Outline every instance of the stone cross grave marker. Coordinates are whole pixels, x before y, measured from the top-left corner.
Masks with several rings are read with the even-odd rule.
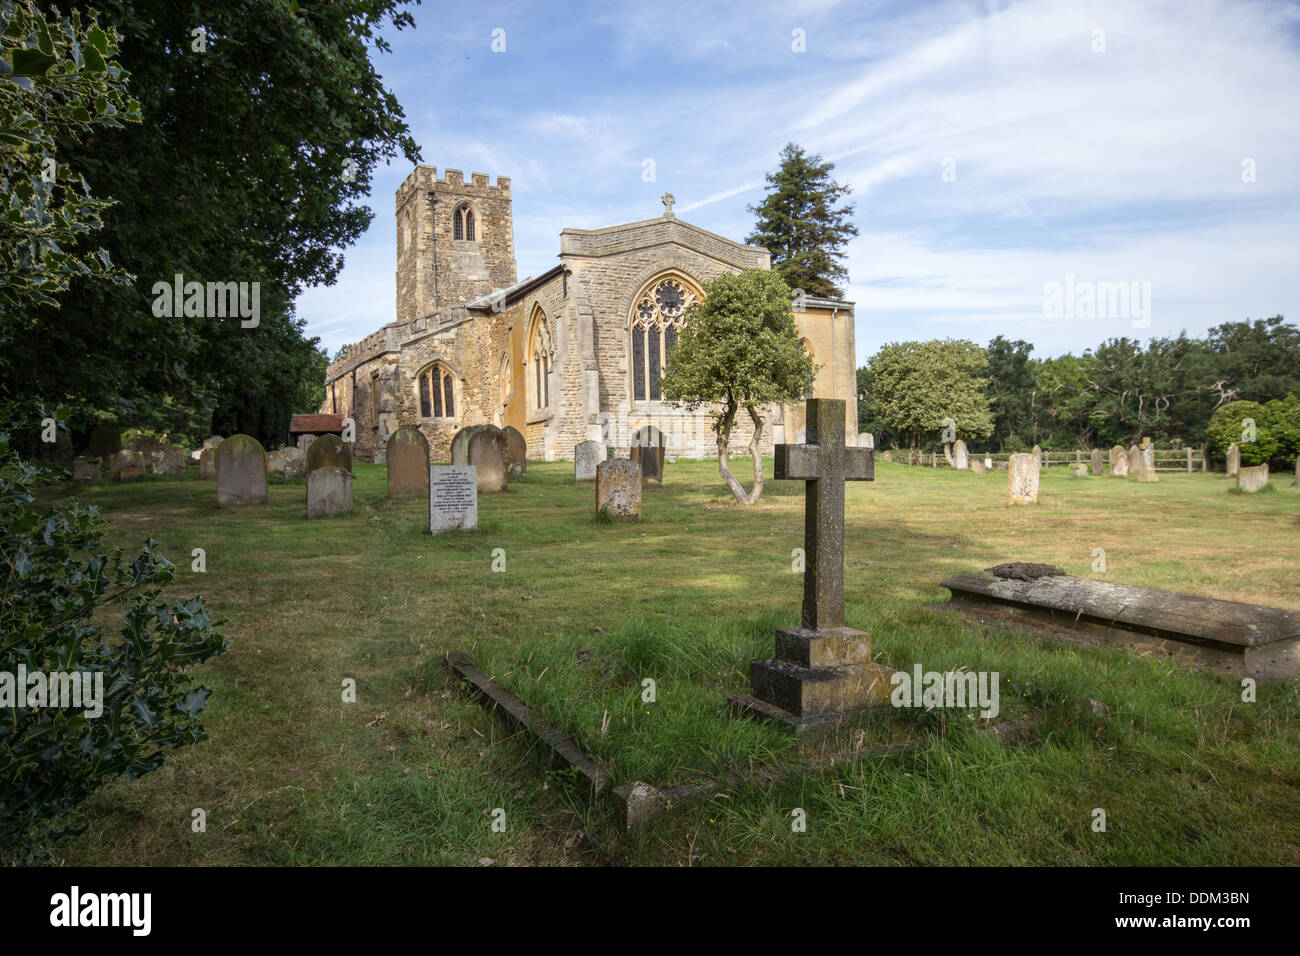
[[[805,561],[803,626],[811,630],[842,626],[844,618],[843,568],[845,480],[874,480],[874,464],[871,450],[846,446],[844,439],[845,401],[810,398],[807,403],[807,444],[775,446],[774,478],[806,481],[805,526]]]
[[[873,450],[845,446],[845,401],[830,399],[810,399],[807,403],[807,444],[776,446],[775,478],[806,481],[804,593],[801,627],[776,632],[776,658],[751,663],[751,694],[730,699],[731,707],[744,716],[775,720],[799,732],[824,724],[833,723],[868,706],[888,703],[891,669],[871,663],[870,635],[844,626],[843,562],[845,481],[874,479]]]

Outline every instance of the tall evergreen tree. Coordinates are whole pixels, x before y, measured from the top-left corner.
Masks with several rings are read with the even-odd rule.
[[[848,277],[847,270],[841,263],[844,258],[843,247],[858,231],[851,221],[854,209],[852,204],[835,207],[852,190],[835,182],[830,175],[834,165],[790,142],[782,150],[778,171],[766,175],[768,194],[761,204],[748,207],[759,219],[746,242],[768,248],[772,254],[772,269],[792,288],[813,296],[838,297],[844,294],[841,285]]]

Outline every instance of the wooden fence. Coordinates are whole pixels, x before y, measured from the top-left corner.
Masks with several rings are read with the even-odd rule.
[[[1188,447],[1181,449],[1154,449],[1155,471],[1192,473],[1198,470],[1203,472],[1210,471],[1208,457],[1201,451]],[[888,449],[893,461],[927,467],[950,467],[943,453],[918,452],[905,449]],[[1075,450],[1071,451],[1042,451],[1041,467],[1091,465],[1091,451]],[[992,460],[996,469],[1000,464],[1004,470],[1012,453],[986,453],[970,452],[968,457]],[[1109,450],[1102,449],[1103,466],[1109,467]],[[1130,470],[1135,466],[1130,461]]]

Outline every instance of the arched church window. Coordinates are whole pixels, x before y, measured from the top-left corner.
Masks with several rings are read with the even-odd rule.
[[[476,241],[476,222],[473,208],[466,203],[456,208],[453,214],[453,238],[457,240]]]
[[[418,376],[420,406],[421,417],[450,418],[455,417],[455,376],[442,362],[436,362]]]
[[[526,361],[531,410],[535,412],[550,408],[549,393],[549,376],[551,369],[552,344],[547,317],[538,309],[534,314]]]
[[[635,302],[631,319],[631,371],[633,400],[638,401],[661,399],[661,380],[669,352],[676,343],[683,319],[689,310],[700,298],[700,291],[686,280],[676,276],[668,276],[654,281],[644,289]]]

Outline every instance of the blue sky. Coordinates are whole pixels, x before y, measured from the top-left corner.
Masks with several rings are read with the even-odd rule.
[[[743,242],[780,149],[790,140],[835,162],[835,178],[852,187],[860,236],[847,248],[859,364],[888,341],[962,336],[984,344],[997,333],[1033,342],[1040,356],[1082,351],[1111,336],[1198,335],[1216,323],[1281,314],[1300,320],[1300,7],[1289,2],[1007,2],[876,3],[811,0],[642,3],[426,3],[413,9],[417,29],[388,33],[394,52],[373,57],[430,165],[511,177],[518,275],[536,275],[555,265],[562,227],[595,228],[660,215],[662,192],[674,193],[680,219]],[[297,310],[331,353],[394,319],[394,191],[409,172],[404,160],[376,171],[370,203],[376,214],[335,285],[306,290]],[[1150,283],[1150,315],[1048,317],[1044,288],[1071,282]],[[505,52],[491,51],[496,29],[505,30]],[[646,159],[654,160],[655,181],[642,180]],[[1255,181],[1242,181],[1247,160]]]

